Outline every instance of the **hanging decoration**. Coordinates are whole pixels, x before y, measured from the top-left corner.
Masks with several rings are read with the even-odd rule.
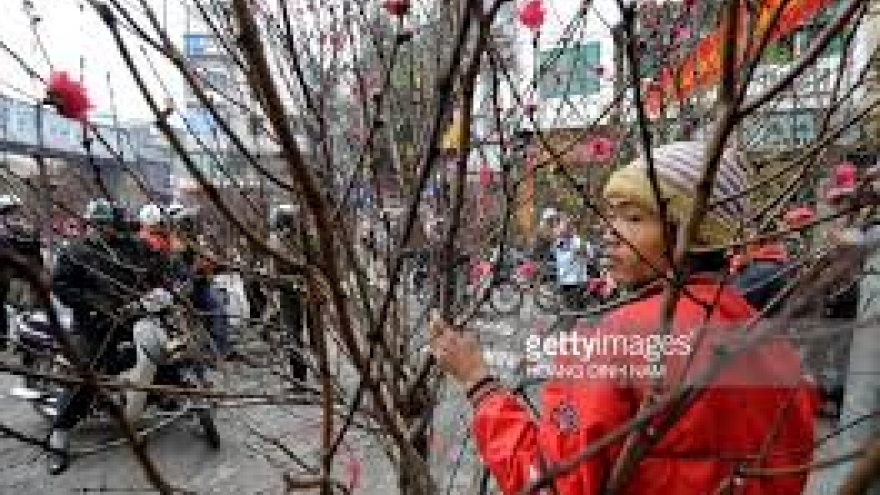
[[[821,10],[831,4],[833,0],[762,0],[759,4],[753,22],[748,22],[750,14],[744,2],[739,14],[741,18],[738,23],[739,29],[737,35],[740,40],[751,38],[758,39],[766,30],[771,30],[769,38],[770,43],[792,33]],[[681,100],[697,90],[716,84],[721,79],[721,52],[724,42],[723,29],[722,25],[698,41],[695,47],[674,70],[673,76],[663,83],[663,96],[671,96]],[[735,65],[740,66],[747,60],[755,56],[754,50],[748,53],[741,51]],[[775,23],[771,25],[777,10],[784,5],[783,10]],[[686,7],[691,8],[695,2],[686,2]],[[752,50],[757,48],[759,44],[752,44]],[[692,36],[688,30],[687,35]]]
[[[391,15],[400,18],[406,15],[410,8],[410,0],[385,0],[383,3],[383,8]]]
[[[520,21],[524,26],[533,31],[539,30],[544,25],[546,13],[544,9],[542,0],[529,0],[519,11],[518,16]]]
[[[85,88],[80,82],[72,79],[66,71],[60,71],[58,72],[53,72],[50,76],[47,92],[46,103],[55,107],[59,114],[64,117],[70,119],[83,122],[87,120],[88,113],[93,107]]]

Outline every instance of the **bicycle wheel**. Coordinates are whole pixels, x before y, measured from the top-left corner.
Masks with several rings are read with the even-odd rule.
[[[523,295],[517,284],[510,280],[506,280],[501,282],[493,288],[489,298],[489,303],[493,310],[501,316],[508,316],[512,315],[520,310],[523,303]]]

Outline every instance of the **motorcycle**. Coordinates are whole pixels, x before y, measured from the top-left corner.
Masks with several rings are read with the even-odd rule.
[[[171,304],[170,295],[160,296],[154,291],[153,295],[123,309],[122,313],[137,314],[132,330],[132,338],[122,340],[112,349],[105,349],[114,360],[112,370],[123,370],[115,375],[115,381],[146,385],[163,385],[184,388],[210,388],[202,356],[204,340],[189,332],[186,315],[182,308]],[[52,376],[76,376],[77,372],[61,351],[60,343],[55,339],[46,311],[19,311],[12,309],[10,333],[11,351],[19,357],[22,366],[33,373],[24,379],[23,386],[12,388],[10,395],[29,402],[39,415],[51,423],[58,414],[58,405],[65,388]],[[138,429],[139,436],[145,437],[183,418],[196,419],[210,448],[219,448],[220,436],[214,420],[214,407],[209,401],[193,397],[182,398],[179,404],[170,404],[167,399],[147,391],[130,389],[114,390],[107,389],[108,399],[122,405],[127,420]],[[84,441],[71,445],[71,454],[84,455],[126,443],[125,439],[118,435],[89,443]],[[107,422],[107,397],[95,401],[88,419]],[[61,318],[62,329],[76,341],[70,318]]]

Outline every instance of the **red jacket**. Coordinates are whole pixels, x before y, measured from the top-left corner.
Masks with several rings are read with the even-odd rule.
[[[142,230],[138,233],[138,237],[152,250],[160,252],[169,252],[171,248],[171,243],[169,237],[165,234],[146,230]]]
[[[730,364],[643,459],[622,493],[627,494],[710,495],[733,471],[737,462],[759,453],[779,414],[785,415],[760,468],[799,465],[811,460],[816,402],[814,392],[802,379],[798,356],[788,342],[778,339],[754,348]],[[481,402],[474,414],[472,430],[480,456],[507,495],[520,492],[540,473],[541,459],[547,465],[571,458],[635,415],[649,381],[632,380],[624,382],[595,378],[569,379],[554,378],[546,382],[540,394],[540,417],[535,417],[521,400],[507,391],[497,392]],[[663,294],[659,289],[655,294],[617,310],[604,319],[598,328],[580,335],[621,335],[635,342],[660,327]],[[744,322],[754,314],[748,303],[733,289],[723,289],[710,319],[712,329],[702,344],[690,347],[696,351],[692,366],[695,374],[712,359],[713,339],[731,336],[730,325]],[[686,362],[684,342],[697,342],[692,333],[702,326],[706,312],[694,300],[682,295],[676,309],[668,351],[679,355],[666,358],[667,372],[666,385],[677,382]],[[598,495],[621,448],[619,444],[606,448],[554,483],[560,495]],[[801,493],[806,476],[794,475],[770,478],[749,478],[732,492],[737,495],[792,495]],[[687,288],[695,299],[712,302],[718,291],[717,285],[705,280],[694,280]],[[622,363],[617,353],[606,352],[598,362],[606,364]],[[558,360],[556,364],[576,364],[575,359]]]

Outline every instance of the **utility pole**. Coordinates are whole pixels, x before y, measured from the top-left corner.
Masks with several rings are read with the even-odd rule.
[[[34,156],[38,166],[38,190],[40,209],[41,211],[39,216],[44,220],[41,223],[41,237],[46,240],[46,245],[49,255],[49,260],[53,260],[54,248],[54,239],[52,223],[52,203],[51,184],[49,178],[46,161],[43,155],[45,148],[45,139],[43,129],[43,115],[44,107],[42,103],[38,103],[35,107],[36,113],[35,120],[37,135],[37,150]]]

